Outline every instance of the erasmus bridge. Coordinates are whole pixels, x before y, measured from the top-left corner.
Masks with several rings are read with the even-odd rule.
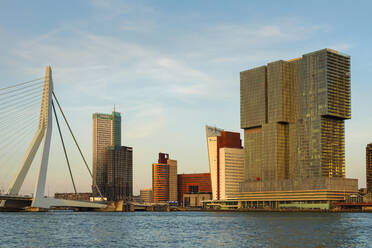
[[[50,66],[46,67],[45,77],[13,85],[0,89],[0,176],[13,178],[9,183],[8,189],[0,195],[0,210],[36,208],[47,209],[54,207],[95,208],[105,208],[107,205],[103,202],[95,202],[59,199],[45,196],[46,182],[50,148],[51,144],[53,116],[55,117],[69,173],[75,193],[76,193],[76,187],[59,122],[56,109],[60,111],[76,146],[87,169],[92,178],[92,173],[68,122],[53,89],[52,71]],[[36,154],[39,154],[38,169],[35,180],[34,192],[32,196],[24,196],[20,195],[21,188],[24,183],[35,158]],[[29,114],[32,107],[36,104],[41,104],[40,115],[35,115],[30,119],[25,119],[25,115]],[[18,170],[14,175],[4,172],[11,164],[12,159],[18,162]],[[33,133],[28,122],[31,122],[36,125],[36,130],[30,143],[25,144],[24,137]],[[19,149],[13,148],[17,143],[25,146],[25,152],[20,155]],[[97,185],[94,185],[99,193],[103,200],[101,192]],[[42,94],[37,95],[37,92],[41,90],[43,84]],[[18,154],[13,151],[18,150]]]

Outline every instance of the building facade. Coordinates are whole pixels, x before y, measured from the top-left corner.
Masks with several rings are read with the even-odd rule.
[[[111,114],[107,114],[97,113],[93,114],[93,183],[92,188],[93,196],[97,197],[99,194],[94,184],[96,184],[104,197],[111,201],[123,200],[130,201],[133,194],[133,148],[131,147],[121,146],[121,113],[113,111]]]
[[[229,132],[219,129],[207,126],[206,128],[208,152],[212,191],[212,196],[213,200],[220,200],[227,199],[231,193],[240,191],[240,183],[244,181],[244,151],[241,145],[240,133]]]
[[[210,173],[195,173],[193,174],[178,174],[178,180],[177,178],[178,188],[178,201],[179,205],[183,205],[183,198],[184,194],[188,194],[207,193],[211,194],[212,190],[211,186],[211,182]]]
[[[152,166],[152,178],[153,200],[155,203],[162,202],[173,202],[177,201],[177,160],[173,160],[169,159],[169,155],[164,153],[159,153],[158,163],[154,163]]]
[[[88,201],[90,201],[90,197],[92,197],[92,193],[88,192],[86,193],[76,193],[78,194],[72,193],[55,193],[54,198],[58,199],[71,200]]]
[[[96,184],[100,190],[104,191],[106,182],[106,178],[105,165],[106,164],[105,157],[106,148],[109,146],[121,146],[121,117],[120,113],[114,111],[110,114],[94,113],[93,116],[93,161],[93,180],[92,191],[94,196],[98,196],[98,192],[95,186]]]
[[[244,150],[241,148],[230,148],[224,147],[220,149],[220,181],[219,179],[220,188],[219,186],[220,198],[221,200],[226,199],[233,197],[233,194],[240,191],[240,185],[244,180]]]
[[[106,166],[105,169],[105,179],[104,196],[110,201],[115,201],[119,200],[130,201],[132,197],[133,193],[133,151],[132,147],[118,146],[110,146],[106,148],[105,155]]]
[[[241,127],[244,131],[244,156],[245,164],[244,181],[241,185],[241,192],[230,199],[246,207],[266,207],[290,206],[294,202],[299,202],[305,206],[316,206],[313,204],[326,204],[321,208],[329,206],[334,201],[345,199],[345,195],[358,192],[358,179],[345,179],[345,158],[344,121],[351,118],[350,97],[350,57],[334,50],[324,49],[303,55],[299,58],[286,61],[281,60],[240,73],[240,101]]]
[[[140,190],[140,196],[141,200],[145,203],[152,203],[153,201],[153,193],[152,189],[142,189],[144,190]]]
[[[185,193],[183,196],[182,202],[182,206],[185,207],[203,207],[203,201],[210,201],[211,199],[211,193]]]
[[[366,178],[367,192],[372,192],[372,143],[371,143],[367,145],[366,150]]]
[[[296,178],[345,177],[345,162],[344,119],[351,119],[350,98],[350,57],[329,49],[325,49],[304,55],[300,58],[287,61],[278,61],[253,69],[241,72],[241,127],[244,131],[245,161],[245,180],[250,181],[260,180],[265,181]]]

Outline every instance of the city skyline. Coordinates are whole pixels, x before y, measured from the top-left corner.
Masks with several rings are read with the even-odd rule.
[[[372,141],[371,125],[372,121],[368,107],[369,97],[372,87],[368,80],[368,72],[372,66],[369,60],[371,36],[362,30],[369,27],[362,19],[368,17],[367,8],[356,7],[345,3],[335,6],[326,3],[324,9],[331,8],[336,10],[330,14],[324,10],[317,10],[317,16],[302,14],[310,9],[315,9],[316,5],[293,4],[286,11],[275,3],[270,6],[263,4],[243,4],[239,11],[238,5],[222,3],[198,3],[195,8],[178,3],[153,5],[148,3],[127,3],[109,2],[105,4],[94,1],[87,4],[74,3],[74,9],[70,10],[57,3],[53,6],[25,3],[16,9],[10,9],[10,4],[5,2],[1,12],[0,35],[4,38],[0,41],[2,56],[0,73],[2,77],[0,88],[16,82],[42,75],[44,66],[51,63],[54,70],[55,89],[63,105],[91,166],[91,128],[91,112],[110,112],[114,103],[123,115],[123,132],[121,136],[125,143],[135,147],[134,158],[134,192],[138,195],[139,189],[151,187],[151,165],[160,150],[168,152],[178,160],[179,173],[208,172],[208,157],[205,145],[204,126],[210,124],[229,130],[242,133],[239,127],[239,72],[271,61],[294,58],[306,53],[328,47],[351,55],[352,95],[352,108],[353,118],[345,123],[346,177],[360,178],[359,187],[365,187],[365,146]],[[57,140],[52,146],[50,163],[56,167],[48,173],[47,184],[56,183],[50,187],[50,193],[72,191],[61,153],[55,151],[60,145]],[[58,18],[49,18],[51,11],[42,11],[44,15],[28,14],[31,9],[46,10],[47,8],[60,13],[62,18],[71,17],[69,22],[63,22]],[[77,190],[84,192],[90,188],[90,177],[77,178],[83,182]],[[73,169],[78,173],[84,169],[77,157],[72,154]],[[264,6],[268,8],[261,17],[253,11]],[[25,185],[28,193],[32,191],[33,181]],[[6,189],[6,178],[1,178],[0,187]],[[349,8],[360,8],[358,12],[348,13]],[[276,7],[282,10],[272,17]],[[184,35],[177,31],[178,25],[183,29]],[[186,24],[185,19],[190,19],[190,24]],[[206,11],[213,8],[213,14]],[[99,28],[110,27],[104,31]],[[243,9],[249,10],[249,16]],[[169,13],[171,7],[175,12]],[[33,19],[26,25],[25,21]],[[232,12],[224,11],[225,7]]]

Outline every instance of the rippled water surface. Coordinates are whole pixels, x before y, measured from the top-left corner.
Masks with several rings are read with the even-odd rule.
[[[364,213],[250,213],[218,212],[170,212],[103,213],[93,212],[82,213],[66,212],[50,212],[48,213],[0,213],[0,247],[372,247],[372,214]]]

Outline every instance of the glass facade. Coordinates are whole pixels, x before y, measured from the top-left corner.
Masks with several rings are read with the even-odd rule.
[[[93,114],[93,182],[92,189],[94,197],[99,195],[95,186],[96,183],[102,194],[105,190],[106,186],[106,179],[107,175],[106,166],[107,162],[105,159],[105,153],[108,146],[121,147],[121,117],[120,113],[116,112],[112,112],[112,114],[96,113]]]
[[[105,181],[104,194],[109,201],[113,201],[122,200],[128,201],[132,199],[133,191],[133,151],[132,147],[119,146],[111,146],[106,148],[105,157],[106,164],[105,173]]]
[[[299,58],[287,61],[278,61],[253,69],[241,72],[241,126],[244,130],[245,158],[245,180],[250,181],[257,181],[280,180],[300,177],[304,178],[323,177],[345,177],[345,169],[344,119],[351,119],[350,100],[350,57],[329,49],[325,49],[307,54]]]

